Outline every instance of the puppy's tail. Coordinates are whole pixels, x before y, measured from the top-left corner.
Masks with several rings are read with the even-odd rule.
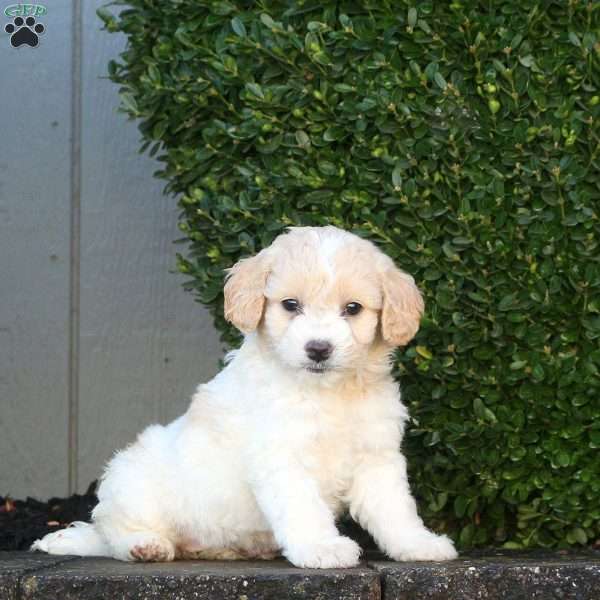
[[[37,550],[56,555],[101,556],[110,556],[110,552],[108,546],[93,524],[81,522],[73,522],[68,528],[47,534],[41,539],[36,540],[32,545],[30,550]]]

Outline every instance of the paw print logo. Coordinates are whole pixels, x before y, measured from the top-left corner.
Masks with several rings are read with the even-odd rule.
[[[35,48],[39,42],[39,35],[45,32],[45,26],[41,23],[36,23],[36,19],[31,16],[27,17],[24,21],[23,17],[18,16],[13,19],[13,23],[8,23],[5,27],[6,33],[11,34],[10,42],[13,47],[18,47],[25,44]]]

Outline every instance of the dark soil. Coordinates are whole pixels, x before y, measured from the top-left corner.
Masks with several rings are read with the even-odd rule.
[[[49,533],[65,527],[74,521],[89,521],[92,510],[98,501],[95,493],[97,481],[93,481],[83,495],[76,494],[68,498],[52,498],[45,503],[29,497],[25,500],[14,500],[9,497],[0,496],[0,551],[27,550],[35,540]]]

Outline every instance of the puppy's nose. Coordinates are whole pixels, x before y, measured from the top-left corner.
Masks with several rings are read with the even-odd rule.
[[[333,350],[332,344],[326,341],[322,340],[311,340],[305,345],[305,349],[306,353],[310,359],[316,362],[322,362],[328,359],[331,354]]]

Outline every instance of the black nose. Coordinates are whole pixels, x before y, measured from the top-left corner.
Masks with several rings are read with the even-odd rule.
[[[311,340],[305,345],[305,349],[306,353],[310,359],[316,362],[322,362],[328,359],[332,352],[333,348],[332,344],[326,341],[320,340]]]

